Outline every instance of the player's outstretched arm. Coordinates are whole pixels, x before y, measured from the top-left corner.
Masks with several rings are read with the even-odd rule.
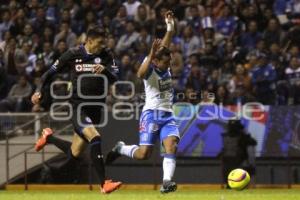
[[[69,58],[71,55],[70,51],[66,51],[58,60],[57,59],[54,63],[48,71],[47,71],[42,75],[40,85],[38,85],[36,90],[34,94],[32,95],[31,100],[34,105],[40,103],[40,101],[42,97],[42,91],[44,87],[51,79],[56,72],[62,69],[66,66],[66,62]]]
[[[172,38],[173,35],[175,30],[175,23],[174,16],[172,11],[167,11],[165,14],[165,20],[167,27],[167,32],[166,32],[162,41],[161,46],[168,48],[169,48]]]
[[[34,105],[40,103],[41,97],[42,99],[42,94],[41,92],[45,84],[51,80],[51,78],[55,73],[56,71],[57,70],[51,67],[50,69],[43,74],[41,78],[41,82],[39,86],[37,86],[37,88],[34,94],[32,95],[31,100]]]
[[[155,39],[152,44],[152,46],[149,54],[144,60],[139,69],[137,73],[137,77],[140,78],[145,78],[147,73],[149,70],[150,65],[152,60],[153,60],[155,56],[155,52],[157,51],[161,44],[161,39]]]

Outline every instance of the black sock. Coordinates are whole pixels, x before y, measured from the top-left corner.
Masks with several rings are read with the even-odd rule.
[[[65,159],[63,160],[65,161],[58,163],[60,164],[56,164],[52,165],[52,169],[53,168],[56,170],[61,170],[63,168],[68,170],[68,171],[76,169],[79,165],[79,160],[80,162],[79,158],[76,157],[72,154],[71,147],[68,151],[67,155],[66,153],[67,158]]]
[[[79,161],[79,159],[72,154],[72,151],[70,147],[67,154],[67,159],[64,163],[64,165],[71,166],[75,166]]]
[[[66,154],[68,155],[71,145],[71,142],[64,140],[58,138],[51,135],[47,137],[47,143],[52,144],[53,144],[61,150]]]
[[[100,184],[102,185],[104,183],[105,179],[105,170],[103,158],[101,147],[101,137],[99,136],[97,136],[91,140],[90,145],[90,155],[100,180]]]

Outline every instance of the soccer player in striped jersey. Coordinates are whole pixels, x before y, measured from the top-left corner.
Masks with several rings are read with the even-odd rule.
[[[139,145],[127,145],[120,140],[107,156],[106,160],[106,164],[110,164],[120,156],[123,155],[138,160],[148,159],[151,155],[155,142],[159,137],[165,151],[163,155],[163,183],[160,190],[162,194],[175,191],[177,187],[176,183],[172,180],[176,165],[176,151],[179,140],[179,130],[174,118],[172,107],[173,103],[173,95],[172,80],[170,70],[170,66],[171,56],[169,48],[168,50],[174,31],[174,19],[172,11],[168,11],[165,15],[165,19],[167,27],[167,31],[163,39],[164,40],[156,39],[154,41],[150,53],[144,60],[137,73],[138,77],[143,79],[145,90],[146,98],[139,124],[140,140]]]

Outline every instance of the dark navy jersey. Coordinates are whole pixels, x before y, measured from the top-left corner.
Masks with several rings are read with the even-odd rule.
[[[70,73],[70,77],[72,84],[72,95],[71,99],[77,101],[104,101],[106,96],[106,91],[108,91],[108,85],[114,83],[117,79],[116,74],[118,70],[114,62],[112,54],[109,49],[103,49],[100,53],[96,54],[88,54],[85,49],[83,45],[75,48],[70,49],[63,54],[58,60],[56,60],[49,70],[42,76],[41,85],[37,90],[41,91],[46,83],[51,80],[51,77],[56,73],[62,72],[62,71]],[[101,72],[102,78],[98,75],[94,74],[94,68],[99,64],[103,65],[106,68]]]

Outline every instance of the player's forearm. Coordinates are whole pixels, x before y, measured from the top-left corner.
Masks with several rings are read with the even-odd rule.
[[[140,78],[144,78],[146,75],[149,69],[152,59],[152,55],[150,54],[144,61],[141,65],[137,73],[137,77]]]
[[[162,41],[161,46],[163,46],[167,48],[169,48],[169,46],[170,46],[173,34],[173,31],[167,31]]]
[[[56,73],[56,69],[52,67],[42,75],[40,85],[37,86],[36,92],[41,92],[45,85],[49,82],[50,82],[52,76]]]

